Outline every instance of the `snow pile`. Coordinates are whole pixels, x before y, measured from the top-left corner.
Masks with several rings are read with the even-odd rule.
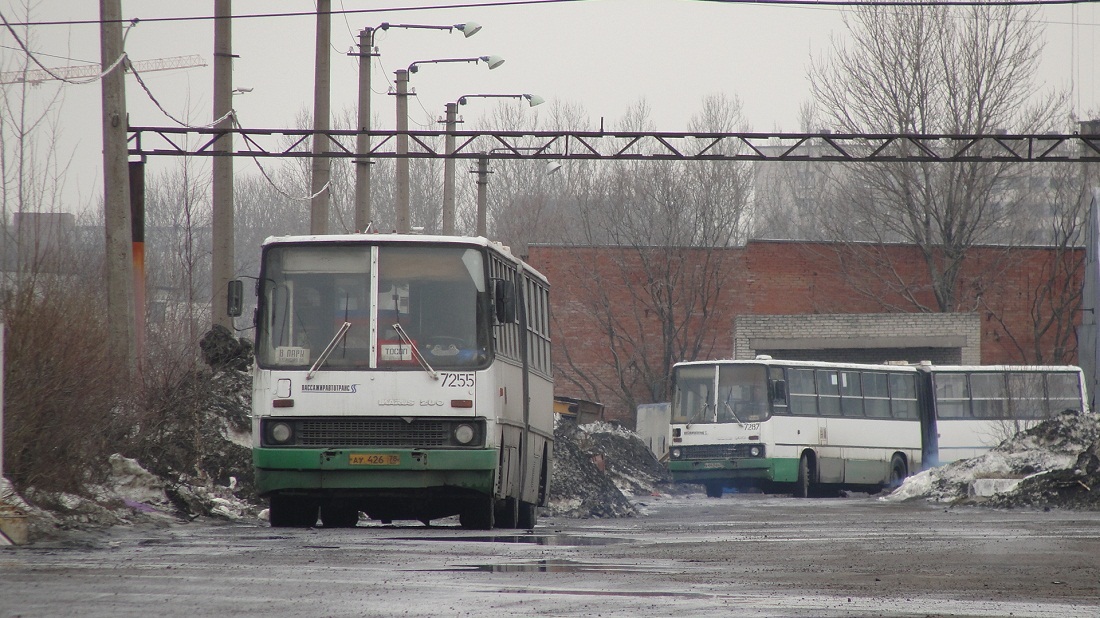
[[[598,422],[579,426],[573,420],[558,418],[555,430],[554,461],[547,512],[552,515],[582,518],[596,517],[603,518],[630,517],[639,514],[631,500],[631,496],[651,496],[670,483],[668,472],[635,433],[607,423]]]
[[[883,499],[893,501],[924,499],[929,501],[1009,507],[1023,506],[1047,508],[1066,508],[1100,510],[1100,419],[1097,415],[1066,411],[1010,438],[980,457],[958,461],[922,472],[907,479],[903,485]],[[974,488],[983,481],[998,490],[990,496],[975,495]],[[1011,479],[1002,483],[993,479]]]

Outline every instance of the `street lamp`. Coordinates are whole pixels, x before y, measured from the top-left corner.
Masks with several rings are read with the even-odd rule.
[[[526,99],[531,107],[541,104],[546,101],[541,96],[533,94],[471,94],[460,97],[456,102],[446,104],[445,111],[445,151],[448,156],[445,160],[442,225],[442,234],[447,235],[454,235],[455,229],[455,161],[451,156],[455,149],[455,136],[453,132],[457,129],[457,105],[466,105],[469,98],[509,98]]]
[[[463,33],[466,38],[471,37],[483,28],[480,24],[471,21],[466,23],[448,26],[436,25],[408,24],[392,24],[384,21],[377,29],[384,30],[391,28],[418,29],[431,29],[452,31],[457,30]]]
[[[409,233],[409,202],[410,198],[408,148],[408,86],[409,74],[418,72],[420,65],[442,63],[474,63],[485,62],[489,69],[495,69],[505,62],[500,56],[477,56],[479,57],[437,59],[416,61],[410,64],[407,69],[395,71],[395,94],[397,98],[397,109],[396,170],[396,228],[399,233]]]
[[[385,22],[376,27],[367,27],[359,32],[359,52],[349,52],[348,56],[359,56],[360,62],[358,102],[359,108],[358,131],[356,148],[355,221],[355,230],[366,231],[371,221],[370,194],[370,182],[369,135],[371,116],[370,96],[371,92],[371,57],[378,55],[374,39],[377,30],[387,31],[391,28],[444,30],[448,32],[459,31],[467,38],[481,30],[482,26],[474,22],[444,26],[417,24],[393,24]]]

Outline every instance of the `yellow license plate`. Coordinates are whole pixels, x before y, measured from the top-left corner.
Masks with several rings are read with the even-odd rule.
[[[394,454],[364,454],[354,453],[349,455],[349,465],[380,466],[389,466],[400,465],[400,455]]]

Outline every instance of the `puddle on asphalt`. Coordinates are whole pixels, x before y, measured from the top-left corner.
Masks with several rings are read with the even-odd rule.
[[[629,543],[634,541],[620,538],[566,535],[531,535],[507,535],[444,537],[404,537],[391,539],[406,541],[446,541],[469,542],[507,543],[545,545],[550,546],[596,546]]]
[[[438,569],[418,569],[417,572],[469,572],[514,573],[550,572],[557,573],[653,573],[672,573],[672,571],[651,567],[634,565],[575,562],[577,561],[552,559],[526,562],[491,564],[478,564],[460,565]]]

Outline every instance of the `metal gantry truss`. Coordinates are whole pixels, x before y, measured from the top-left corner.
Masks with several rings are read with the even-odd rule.
[[[396,135],[409,135],[409,158],[588,160],[720,161],[944,162],[1100,162],[1100,135],[1060,134],[901,134],[624,132],[582,131],[452,131],[457,146],[452,154],[444,149],[446,131],[373,131],[367,132],[371,146],[365,157],[373,159],[397,158]],[[311,145],[315,135],[323,135],[329,142],[324,157],[360,159],[364,156],[356,150],[357,130],[267,129],[233,129],[154,127],[130,127],[129,154],[135,156],[238,156],[272,158],[314,158]],[[228,152],[215,149],[220,137],[232,132],[235,150]]]

